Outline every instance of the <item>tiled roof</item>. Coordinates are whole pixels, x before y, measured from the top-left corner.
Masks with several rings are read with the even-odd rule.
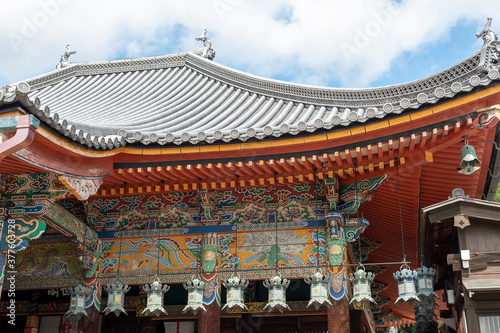
[[[73,64],[69,66],[15,85],[0,88],[0,105],[18,101],[43,121],[72,140],[96,149],[110,149],[132,143],[147,145],[179,145],[220,142],[277,137],[287,134],[295,135],[354,124],[374,118],[382,118],[392,113],[403,113],[429,103],[452,97],[459,92],[472,90],[475,86],[485,86],[499,78],[498,69],[494,68],[486,72],[479,66],[480,58],[479,53],[446,70],[424,79],[408,83],[378,88],[356,89],[340,89],[294,84],[258,77],[228,68],[191,53],[181,53],[172,55],[135,59]]]

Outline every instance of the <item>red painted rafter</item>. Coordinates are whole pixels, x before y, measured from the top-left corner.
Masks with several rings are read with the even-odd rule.
[[[325,165],[327,173],[330,177],[337,176],[344,181],[353,182],[356,174],[359,180],[393,172],[396,164],[395,157],[399,157],[401,162],[408,160],[410,166],[416,167],[430,162],[427,157],[462,140],[463,134],[473,136],[477,131],[474,126],[464,126],[456,123],[453,127],[432,129],[432,138],[428,139],[428,132],[398,138],[398,146],[394,149],[394,143],[386,142],[377,143],[377,154],[373,154],[373,146],[358,147],[344,151],[345,159],[338,151],[331,154],[324,153],[322,159],[315,154],[310,157],[292,158],[276,160],[261,160],[257,162],[242,162],[212,165],[212,164],[193,166],[183,166],[150,168],[133,170],[124,170],[112,176],[114,184],[120,178],[132,183],[147,182],[155,183],[158,178],[165,179],[171,190],[191,189],[201,179],[205,187],[213,189],[230,188],[238,174],[241,187],[256,186],[271,186],[274,173],[279,175],[279,182],[292,184],[312,181],[314,177],[312,172],[315,168],[322,173]],[[393,149],[392,155],[382,153],[384,145]],[[354,159],[351,154],[352,150],[356,151]],[[358,164],[355,172],[354,161]],[[151,177],[145,177],[149,172]],[[145,184],[150,187],[155,184]]]

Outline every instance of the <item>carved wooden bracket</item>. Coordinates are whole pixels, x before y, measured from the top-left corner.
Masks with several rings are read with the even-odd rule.
[[[85,179],[67,176],[68,175],[61,175],[57,178],[69,189],[70,189],[77,199],[83,201],[88,199],[92,195],[96,194],[100,186],[104,181],[101,179]]]

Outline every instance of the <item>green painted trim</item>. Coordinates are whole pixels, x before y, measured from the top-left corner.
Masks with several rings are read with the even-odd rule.
[[[14,132],[17,130],[18,122],[18,116],[13,116],[15,117],[10,117],[0,118],[0,133],[7,133]],[[40,124],[40,120],[35,117],[36,116],[30,115],[29,116],[29,125],[35,129],[39,129],[38,128]]]
[[[0,118],[0,133],[4,133],[15,132],[17,128],[18,120],[18,116],[14,117]]]

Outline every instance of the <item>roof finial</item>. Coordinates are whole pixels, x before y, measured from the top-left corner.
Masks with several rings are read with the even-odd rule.
[[[482,31],[476,34],[477,39],[478,38],[482,37],[482,38],[484,42],[484,46],[488,45],[494,41],[498,41],[498,37],[497,35],[491,28],[492,17],[488,17],[485,26]]]
[[[202,42],[203,40],[204,46],[196,51],[196,53],[205,58],[210,59],[208,60],[213,60],[215,56],[215,52],[212,48],[212,45],[210,39],[206,37],[207,29],[204,29],[204,30],[200,36],[195,39]]]
[[[69,65],[70,63],[68,60],[71,55],[76,53],[76,51],[71,49],[69,43],[66,47],[66,51],[63,54],[60,59],[60,63],[56,66],[56,69],[60,69],[65,67]]]
[[[492,17],[488,17],[486,24],[482,31],[476,34],[477,38],[482,38],[484,42],[483,46],[479,49],[480,57],[479,66],[480,70],[486,73],[493,69],[497,70],[500,62],[500,42],[497,35],[491,28]]]

